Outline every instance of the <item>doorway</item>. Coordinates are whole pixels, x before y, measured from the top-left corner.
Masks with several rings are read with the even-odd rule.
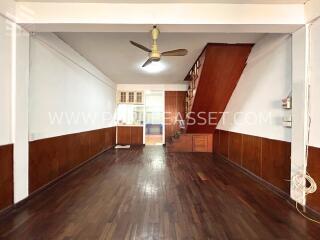
[[[146,91],[145,94],[145,144],[148,145],[160,145],[164,144],[164,92],[162,91]]]

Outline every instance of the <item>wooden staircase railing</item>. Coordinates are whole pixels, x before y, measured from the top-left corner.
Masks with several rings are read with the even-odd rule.
[[[189,81],[189,85],[186,97],[186,114],[192,111],[192,109],[194,101],[197,91],[198,86],[200,81],[200,78],[202,71],[205,59],[205,49],[198,58],[196,62],[191,69],[185,79],[185,81]]]

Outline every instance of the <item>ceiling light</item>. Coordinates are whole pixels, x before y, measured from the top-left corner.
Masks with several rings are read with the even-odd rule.
[[[148,73],[153,74],[158,73],[162,71],[166,68],[166,65],[162,62],[152,62],[152,63],[144,67],[140,67],[142,70]]]

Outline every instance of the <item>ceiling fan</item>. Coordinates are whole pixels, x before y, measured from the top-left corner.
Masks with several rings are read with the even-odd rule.
[[[153,28],[151,31],[152,38],[153,42],[151,49],[148,48],[140,44],[133,41],[130,41],[131,44],[143,50],[144,51],[149,53],[149,59],[141,66],[144,67],[154,62],[160,61],[161,57],[164,56],[183,56],[187,55],[188,51],[187,49],[178,49],[164,52],[160,53],[158,49],[157,40],[159,36],[160,32],[157,26],[153,26]]]

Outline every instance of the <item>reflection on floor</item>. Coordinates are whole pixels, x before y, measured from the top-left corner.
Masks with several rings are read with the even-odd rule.
[[[145,140],[146,145],[162,145],[163,143],[162,137],[164,136],[160,135],[146,135]]]
[[[50,188],[33,197],[26,203],[0,219],[0,239],[28,240],[89,239],[134,239],[138,240],[153,239],[173,240],[178,239],[215,239],[219,240],[232,239],[242,240],[253,239],[263,239],[267,240],[278,239],[286,240],[319,239],[320,229],[318,225],[310,222],[297,213],[293,206],[223,160],[207,153],[166,153],[165,148],[161,146],[153,146],[139,147],[134,146],[130,149],[120,149],[107,151],[92,161],[66,177]]]

